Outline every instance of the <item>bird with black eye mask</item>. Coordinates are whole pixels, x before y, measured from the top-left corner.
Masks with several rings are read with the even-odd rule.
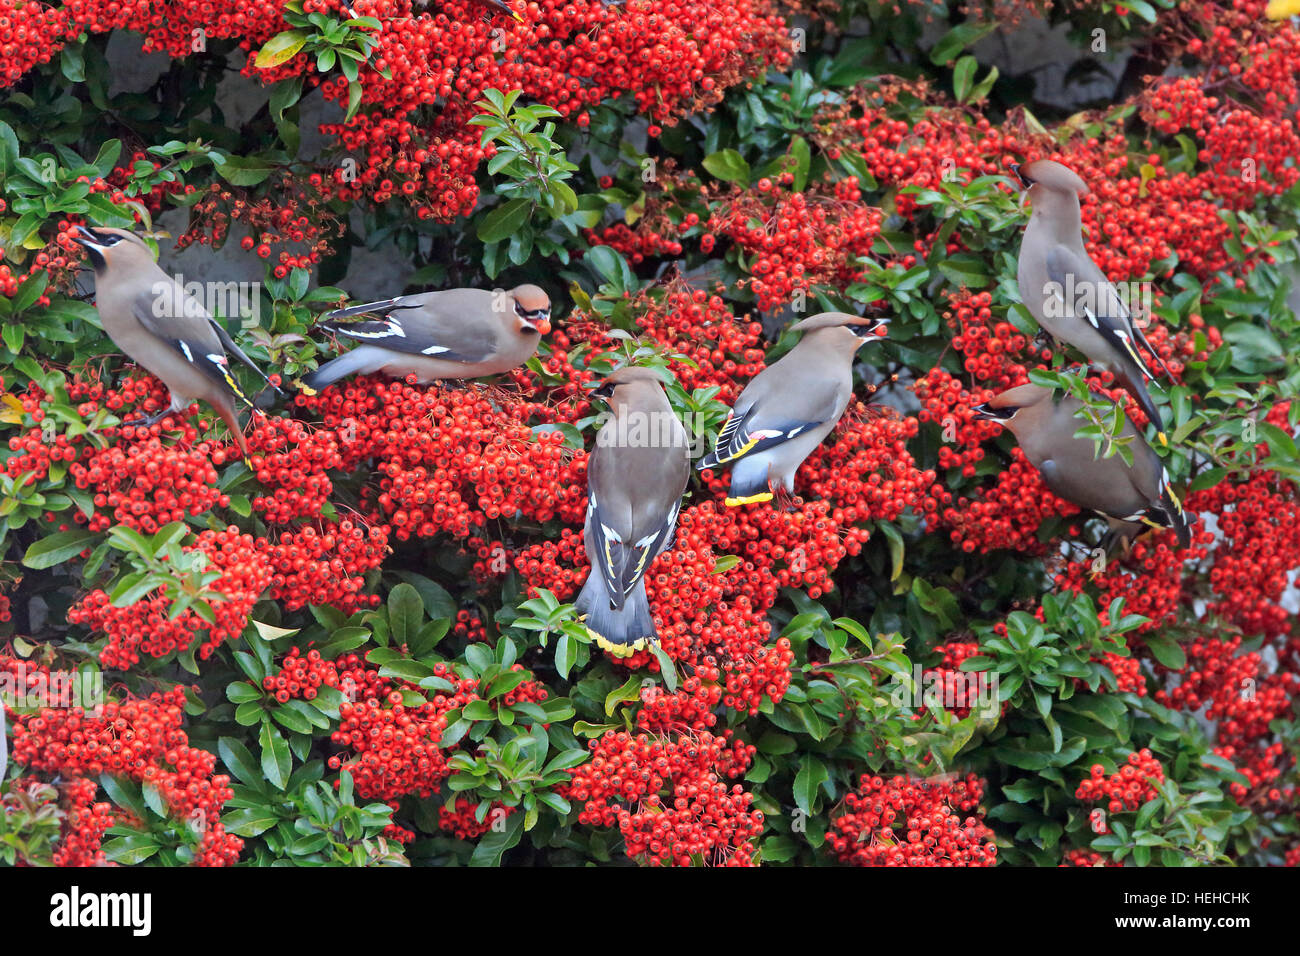
[[[1068,394],[1055,399],[1052,390],[1027,383],[999,394],[988,402],[974,407],[977,419],[997,421],[1014,433],[1026,458],[1037,468],[1046,486],[1059,497],[1106,517],[1110,528],[1103,546],[1109,551],[1116,542],[1126,553],[1132,540],[1145,528],[1173,528],[1183,549],[1190,545],[1190,522],[1179,499],[1170,488],[1169,477],[1161,459],[1125,416],[1121,435],[1134,458],[1131,466],[1119,454],[1099,459],[1092,439],[1074,435],[1084,422],[1075,416],[1083,403]]]
[[[247,461],[249,451],[237,418],[234,399],[253,405],[231,372],[229,355],[255,371],[266,382],[266,376],[197,299],[187,293],[182,285],[158,266],[143,239],[125,229],[78,227],[75,241],[86,249],[96,275],[96,305],[105,331],[126,355],[157,377],[168,387],[172,398],[169,406],[152,416],[126,424],[150,426],[170,414],[182,412],[195,400],[207,401],[223,419]]]
[[[1076,173],[1059,163],[1046,159],[1010,167],[1024,186],[1033,209],[1022,240],[1018,259],[1017,278],[1021,300],[1045,333],[1075,347],[1089,359],[1112,373],[1119,385],[1129,391],[1154,427],[1160,444],[1167,444],[1162,417],[1144,383],[1155,378],[1138,350],[1146,349],[1169,375],[1168,367],[1150,344],[1120,292],[1088,256],[1083,242],[1080,197],[1089,195],[1089,188]]]
[[[595,643],[616,656],[628,656],[658,640],[643,580],[655,557],[672,546],[681,499],[689,477],[689,437],[671,407],[658,374],[651,369],[628,366],[613,372],[588,394],[608,403],[611,413],[600,430],[587,461],[588,505],[584,526],[584,546],[592,569],[575,605]]]
[[[463,288],[409,295],[347,307],[326,314],[318,327],[359,344],[301,379],[297,386],[311,395],[349,375],[382,373],[394,379],[413,374],[422,385],[440,380],[469,379],[505,373],[525,363],[537,350],[542,336],[550,331],[551,302],[544,290],[527,283],[508,291]],[[382,318],[360,322],[339,322],[334,320],[372,314]]]
[[[720,431],[714,450],[701,459],[697,467],[702,470],[731,463],[730,489],[724,504],[734,506],[771,500],[777,490],[792,496],[796,471],[841,419],[853,395],[852,369],[857,351],[866,343],[879,341],[889,322],[885,319],[863,317],[846,313],[830,312],[814,315],[793,325],[790,330],[802,332],[802,338],[787,354],[758,374],[741,392]]]

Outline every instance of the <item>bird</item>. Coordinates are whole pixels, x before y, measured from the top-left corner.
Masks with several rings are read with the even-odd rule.
[[[146,242],[133,232],[115,228],[78,226],[74,240],[87,250],[95,272],[96,304],[105,331],[125,354],[163,382],[171,393],[170,405],[154,415],[131,421],[124,424],[149,426],[172,413],[183,412],[195,400],[207,401],[225,422],[247,463],[250,453],[236,414],[235,398],[254,407],[232,373],[229,357],[233,356],[269,384],[268,378],[234,341],[229,334],[177,280],[158,267]]]
[[[607,400],[612,412],[599,431],[587,463],[588,503],[584,525],[584,545],[592,569],[574,605],[595,644],[617,657],[626,657],[658,641],[643,578],[656,556],[672,546],[681,501],[690,473],[689,437],[666,397],[661,379],[652,369],[627,365],[612,372],[589,394]]]
[[[1130,392],[1156,430],[1160,444],[1167,444],[1163,420],[1144,383],[1155,378],[1137,349],[1141,347],[1154,356],[1168,376],[1169,369],[1138,327],[1119,292],[1087,254],[1082,239],[1080,198],[1090,191],[1079,175],[1060,163],[1045,159],[1010,167],[1023,184],[1032,203],[1032,212],[1019,251],[1017,278],[1021,300],[1045,332],[1078,348],[1088,359],[1111,371],[1119,385]]]
[[[1092,438],[1074,436],[1082,422],[1074,416],[1083,402],[1068,394],[1055,401],[1053,390],[1028,383],[1003,392],[974,408],[976,419],[997,421],[1012,431],[1027,459],[1038,469],[1047,487],[1057,496],[1106,517],[1110,528],[1103,546],[1108,552],[1117,541],[1124,550],[1144,527],[1172,527],[1182,548],[1190,546],[1190,522],[1181,502],[1170,486],[1169,476],[1159,456],[1126,417],[1119,437],[1128,439],[1134,462],[1130,465],[1119,455],[1098,459]]]
[[[536,285],[523,284],[507,292],[464,288],[416,294],[361,304],[327,313],[325,320],[372,314],[383,315],[377,320],[352,323],[321,321],[316,326],[362,344],[303,376],[297,384],[301,391],[310,396],[348,375],[382,373],[398,379],[413,373],[421,384],[447,379],[467,379],[507,372],[526,362],[537,350],[541,337],[550,331],[551,303],[546,293]]]
[[[857,349],[884,332],[889,320],[836,312],[818,313],[791,326],[804,335],[791,351],[753,378],[739,395],[719,433],[714,450],[701,458],[697,466],[701,470],[732,463],[730,489],[724,503],[730,507],[772,500],[775,487],[783,487],[785,492],[793,495],[795,471],[830,432],[846,409],[853,393],[852,368]]]

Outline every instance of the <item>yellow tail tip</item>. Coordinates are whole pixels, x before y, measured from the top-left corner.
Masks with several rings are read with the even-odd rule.
[[[642,639],[626,644],[620,644],[609,641],[602,635],[588,627],[588,633],[599,648],[618,658],[628,658],[638,651],[643,650],[647,647],[647,641]]]
[[[1162,446],[1168,446],[1168,440],[1166,434],[1162,431],[1157,431],[1157,438]]]
[[[301,379],[295,379],[293,383],[297,390],[301,393],[309,397],[312,397],[318,394],[318,391],[308,385]]]
[[[768,501],[773,498],[773,494],[769,491],[750,496],[738,498],[728,497],[725,500],[725,505],[729,507],[734,507],[754,503],[759,503]]]

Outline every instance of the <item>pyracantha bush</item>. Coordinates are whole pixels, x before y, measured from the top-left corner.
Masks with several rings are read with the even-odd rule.
[[[0,858],[19,864],[526,864],[1146,865],[1300,863],[1296,714],[1300,645],[1292,604],[1300,551],[1296,389],[1300,326],[1289,307],[1300,196],[1300,32],[1266,18],[1264,0],[947,4],[747,0],[511,0],[507,13],[469,0],[153,3],[0,1],[0,688],[13,745],[1,785]],[[672,543],[645,574],[659,645],[618,659],[592,645],[571,604],[586,579],[587,454],[602,416],[587,390],[620,364],[655,367],[700,456],[747,382],[791,348],[788,320],[829,309],[890,317],[889,335],[862,350],[848,412],[797,473],[794,499],[728,508],[725,468],[693,474]],[[1084,247],[1110,280],[1136,290],[1170,442],[1158,450],[1193,523],[1189,547],[1164,530],[1107,553],[1097,517],[1052,494],[1014,441],[974,407],[1031,380],[1120,404],[1140,431],[1155,431],[1111,374],[1042,339],[1016,288],[1016,252],[1026,217],[1009,164],[1052,157],[1084,178]],[[101,328],[76,227],[88,224],[134,228],[162,248],[227,247],[259,285],[217,318],[284,393],[244,380],[259,409],[246,418],[247,459],[206,404],[142,425],[171,401],[162,383],[122,360]],[[432,384],[363,375],[310,394],[291,383],[334,351],[314,322],[365,284],[354,251],[366,245],[407,268],[410,288],[541,284],[554,302],[555,327],[529,362],[489,382]],[[1064,110],[1034,97],[1032,76],[998,75],[966,48],[1033,15],[1064,23],[1085,66],[1096,27],[1133,55],[1103,107]],[[110,40],[168,56],[151,96],[109,98]],[[266,99],[238,129],[223,108],[236,71]]]

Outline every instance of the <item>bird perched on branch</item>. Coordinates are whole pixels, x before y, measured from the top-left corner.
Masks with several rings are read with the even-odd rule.
[[[841,418],[852,396],[852,366],[858,348],[882,335],[889,320],[832,312],[816,314],[791,327],[804,335],[791,351],[756,376],[741,393],[720,432],[715,449],[700,460],[697,467],[701,470],[732,464],[730,490],[725,502],[729,507],[771,500],[776,488],[793,495],[795,472]]]
[[[597,433],[596,446],[588,458],[588,506],[584,527],[584,544],[592,569],[575,605],[596,645],[617,656],[628,656],[658,640],[646,593],[644,576],[657,555],[671,547],[682,495],[690,475],[688,435],[670,405],[658,375],[648,368],[626,367],[614,371],[590,394],[607,400],[613,415]]]
[[[541,288],[525,284],[510,290],[457,289],[404,296],[344,308],[327,314],[325,320],[372,314],[382,315],[378,320],[353,323],[321,322],[317,326],[361,344],[303,377],[297,385],[307,394],[313,394],[348,375],[382,373],[398,379],[413,373],[421,384],[446,379],[467,379],[507,372],[526,362],[537,351],[541,336],[550,331],[550,300]]]
[[[171,404],[157,414],[127,424],[149,426],[171,413],[183,412],[195,399],[209,403],[227,425],[246,461],[250,454],[236,415],[235,398],[253,406],[232,373],[229,355],[255,371],[265,383],[270,381],[199,301],[187,293],[181,283],[158,267],[148,246],[139,236],[123,229],[78,227],[76,241],[88,250],[96,275],[96,306],[106,332],[126,355],[161,380],[171,392]]]
[[[1149,351],[1168,375],[1168,368],[1144,336],[1123,297],[1086,253],[1082,237],[1080,198],[1090,191],[1078,174],[1052,160],[1039,160],[1013,168],[1032,202],[1032,213],[1020,247],[1017,278],[1022,301],[1045,332],[1078,348],[1090,360],[1109,370],[1120,385],[1132,394],[1156,429],[1160,444],[1167,444],[1162,418],[1144,383],[1154,378],[1138,349]]]
[[[1125,552],[1133,539],[1146,527],[1174,529],[1181,547],[1190,546],[1190,523],[1181,503],[1170,487],[1168,474],[1160,458],[1125,416],[1121,437],[1132,452],[1133,464],[1128,464],[1119,454],[1098,459],[1092,438],[1074,436],[1082,422],[1074,416],[1083,403],[1069,394],[1053,401],[1054,391],[1030,383],[1006,391],[974,409],[978,419],[998,421],[1013,432],[1026,457],[1039,471],[1047,487],[1059,497],[1106,517],[1111,528],[1103,545],[1107,551],[1117,542]]]

